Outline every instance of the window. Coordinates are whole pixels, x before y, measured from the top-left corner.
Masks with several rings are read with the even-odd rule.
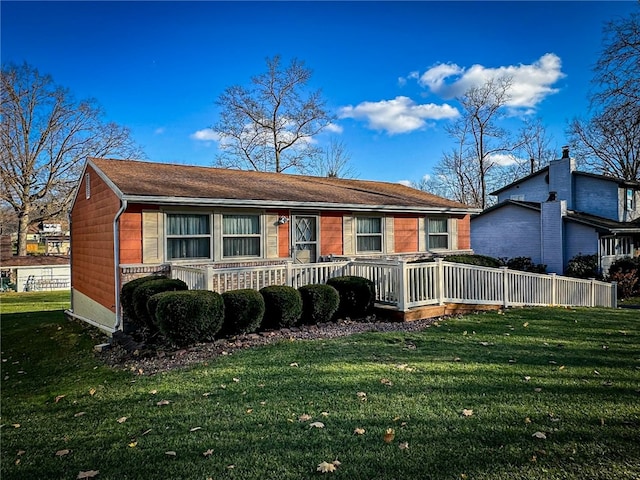
[[[223,257],[235,257],[260,256],[260,219],[259,215],[223,215]]]
[[[194,259],[199,258],[208,259],[211,255],[211,239],[210,216],[207,214],[167,214],[166,220],[167,220],[166,232],[167,240],[167,260],[188,259]]]
[[[449,248],[448,218],[428,218],[428,250],[445,249]]]
[[[625,206],[627,211],[631,211],[634,210],[634,190],[631,188],[627,188],[626,191],[626,199]]]
[[[382,219],[379,217],[357,217],[357,229],[356,233],[357,239],[357,252],[382,252]]]

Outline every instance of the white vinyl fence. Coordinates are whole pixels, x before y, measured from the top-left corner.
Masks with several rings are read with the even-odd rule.
[[[509,306],[558,306],[617,307],[616,285],[594,280],[586,280],[560,276],[529,273],[511,270],[505,267],[499,268],[483,267],[447,262],[439,259],[434,262],[414,263],[378,260],[360,260],[306,264],[287,264],[255,267],[219,268],[209,265],[195,267],[171,266],[171,277],[184,280],[191,289],[205,289],[222,293],[229,290],[249,288],[258,290],[268,285],[287,285],[297,288],[304,285],[325,283],[329,278],[345,275],[356,275],[370,279],[375,284],[376,302],[395,306],[402,312],[414,307],[449,303],[486,304]]]

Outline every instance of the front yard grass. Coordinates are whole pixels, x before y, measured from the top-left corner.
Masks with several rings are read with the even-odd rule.
[[[510,310],[443,320],[420,333],[365,333],[333,340],[289,341],[219,357],[198,366],[151,376],[107,367],[92,353],[93,345],[103,340],[90,328],[64,318],[65,297],[52,294],[2,294],[1,473],[2,479],[76,479],[80,473],[102,479],[304,479],[324,476],[351,479],[640,479],[640,317],[635,310],[539,308]],[[341,462],[332,474],[315,471],[321,462]],[[396,436],[389,444],[382,439],[389,428]]]

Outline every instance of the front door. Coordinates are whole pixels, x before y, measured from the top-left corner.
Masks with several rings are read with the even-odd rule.
[[[317,260],[317,216],[294,216],[293,241],[293,245],[294,249],[293,256],[295,263],[315,263]]]

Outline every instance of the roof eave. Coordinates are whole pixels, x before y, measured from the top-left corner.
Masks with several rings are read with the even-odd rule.
[[[395,205],[370,205],[326,202],[306,202],[259,200],[222,199],[214,198],[149,196],[141,195],[125,195],[121,198],[131,203],[137,203],[172,206],[201,206],[236,207],[285,208],[296,209],[294,208],[308,209],[364,211],[407,212],[423,212],[468,214],[480,212],[482,209],[474,208],[452,207],[407,206]]]

